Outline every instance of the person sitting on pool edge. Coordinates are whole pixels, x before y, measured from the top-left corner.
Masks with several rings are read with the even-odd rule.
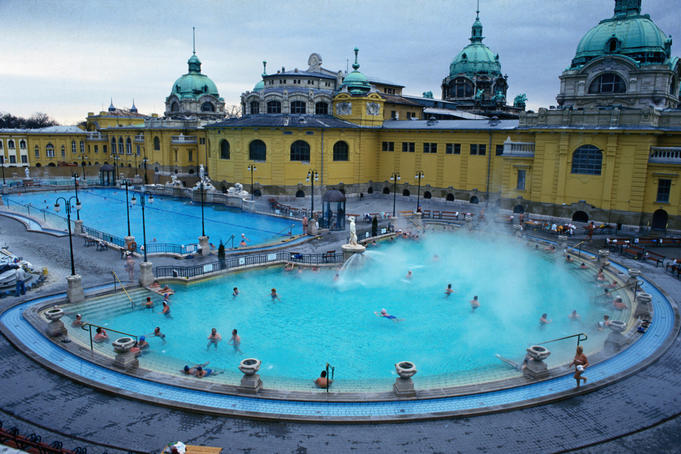
[[[319,388],[325,389],[331,386],[331,385],[333,381],[327,378],[327,375],[326,370],[322,370],[320,376],[315,380],[314,381],[315,385]]]

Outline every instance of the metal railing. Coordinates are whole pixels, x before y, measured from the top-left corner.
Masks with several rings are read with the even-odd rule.
[[[136,335],[120,331],[106,327],[86,322],[81,325],[81,329],[86,330],[84,331],[89,331],[90,343],[90,347],[92,352],[94,349],[94,345],[92,333],[92,327],[100,328],[103,330],[114,332],[133,338],[137,343],[138,337]]]
[[[126,244],[124,239],[114,235],[108,233],[102,232],[96,229],[83,225],[83,230],[85,234],[91,237],[114,245],[123,248],[127,248]]]
[[[199,265],[189,266],[160,266],[155,268],[155,275],[157,278],[166,277],[172,277],[191,278],[223,270],[236,269],[256,265],[286,262],[313,265],[343,263],[343,254],[332,251],[320,254],[308,254],[286,251],[280,251],[264,254],[255,254],[239,256],[230,256],[225,259]]]
[[[115,271],[112,270],[112,274],[114,278],[114,294],[116,291],[116,281],[119,283],[121,288],[124,292],[129,300],[131,305],[131,309],[134,309],[135,305],[132,299],[125,288],[123,284],[115,272]]]
[[[579,346],[581,341],[585,341],[589,339],[586,333],[580,332],[582,333],[579,333],[563,337],[546,341],[535,344],[538,345],[542,345],[568,339],[575,337],[577,338],[577,346]]]

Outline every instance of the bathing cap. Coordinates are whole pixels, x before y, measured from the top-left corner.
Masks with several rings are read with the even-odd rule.
[[[144,341],[145,340],[145,336],[140,336],[139,340],[142,341]]]
[[[76,314],[77,319],[78,318],[82,317],[82,315],[80,314]]]
[[[188,371],[190,369],[188,365],[185,365],[184,367],[184,371]]]

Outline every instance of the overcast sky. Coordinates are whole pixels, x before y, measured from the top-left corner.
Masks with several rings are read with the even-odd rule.
[[[343,0],[140,1],[136,0],[94,1],[0,0],[0,111],[26,116],[41,110],[65,125],[79,122],[90,112],[108,108],[110,97],[116,106],[130,107],[133,97],[140,113],[164,112],[164,101],[177,77],[188,71],[186,62],[192,51],[192,25],[197,27],[197,54],[203,63],[202,71],[213,79],[227,104],[238,104],[241,92],[251,89],[261,76],[263,59],[268,61],[268,73],[282,67],[307,69],[307,58],[312,51],[321,54],[324,68],[343,71],[355,45],[360,49],[359,59],[363,73],[405,85],[405,93],[417,95],[429,90],[439,97],[441,80],[447,75],[450,62],[468,42],[475,13],[475,0]],[[509,101],[518,93],[527,93],[529,108],[553,105],[559,88],[558,75],[569,65],[581,36],[600,20],[612,16],[615,0],[481,0],[480,13],[486,44],[499,55],[503,72],[509,76]],[[679,0],[643,0],[643,12],[648,14],[666,34],[681,38]],[[681,42],[672,47],[673,55],[681,55]]]

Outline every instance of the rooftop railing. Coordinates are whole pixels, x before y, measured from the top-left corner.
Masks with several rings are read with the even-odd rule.
[[[535,143],[527,142],[513,142],[507,139],[504,144],[503,156],[531,157],[533,157],[535,152]]]
[[[681,147],[651,147],[650,152],[649,158],[649,162],[653,163],[670,164],[681,164]]]
[[[171,143],[176,144],[196,144],[197,142],[197,137],[195,136],[189,136],[179,135],[177,136],[171,136]]]

